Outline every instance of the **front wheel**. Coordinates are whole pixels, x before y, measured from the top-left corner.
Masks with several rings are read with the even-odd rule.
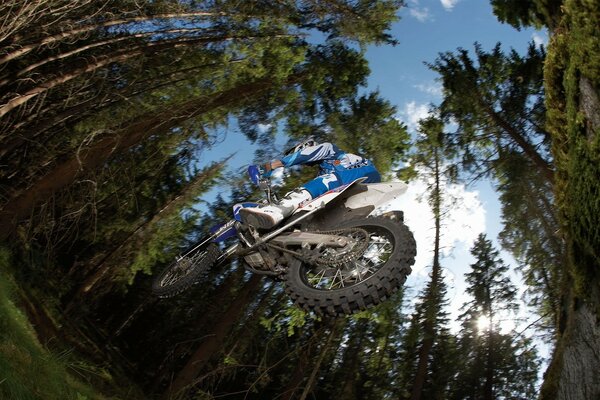
[[[354,313],[380,303],[394,293],[404,284],[414,262],[416,254],[416,244],[411,231],[401,222],[379,217],[352,220],[339,226],[340,230],[348,228],[357,228],[367,233],[356,237],[357,229],[347,231],[350,239],[363,241],[355,245],[362,249],[352,260],[326,266],[309,264],[296,259],[292,262],[284,276],[286,291],[295,303],[307,311],[312,310],[319,314],[335,316]],[[328,256],[335,257],[335,252],[333,248]]]
[[[219,247],[214,243],[211,243],[199,249],[192,254],[179,258],[163,270],[153,282],[152,292],[159,297],[172,297],[182,292],[194,284],[199,279],[203,272],[207,271],[217,260],[221,253]]]

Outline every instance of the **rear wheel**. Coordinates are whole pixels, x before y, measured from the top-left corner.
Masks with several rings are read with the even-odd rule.
[[[163,270],[155,279],[153,283],[152,290],[154,294],[160,297],[172,297],[182,292],[197,282],[201,275],[212,266],[221,254],[219,247],[214,243],[211,243],[199,249],[192,254],[178,259]]]
[[[347,230],[347,235],[361,251],[349,261],[344,261],[344,250],[328,249],[326,256],[335,261],[337,251],[341,262],[337,264],[333,262],[328,265],[313,265],[296,259],[288,269],[284,277],[287,292],[297,305],[306,310],[313,310],[319,314],[335,316],[350,314],[380,303],[398,290],[404,283],[411,270],[416,254],[416,244],[411,232],[402,222],[380,217],[356,219],[340,225],[338,229],[355,228]]]

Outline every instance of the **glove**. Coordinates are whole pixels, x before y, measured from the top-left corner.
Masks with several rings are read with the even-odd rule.
[[[264,164],[262,172],[262,176],[265,178],[270,178],[272,174],[273,170],[272,167],[271,162],[267,162],[269,163]]]
[[[263,170],[263,176],[266,178],[270,178],[274,170],[282,166],[280,161],[276,160],[275,161],[271,161],[265,164],[264,163]]]

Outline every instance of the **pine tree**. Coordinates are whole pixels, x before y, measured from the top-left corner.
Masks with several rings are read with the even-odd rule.
[[[457,130],[446,135],[446,143],[460,154],[462,171],[469,172],[474,179],[490,177],[500,195],[504,227],[501,235],[503,243],[520,263],[530,289],[531,303],[537,307],[543,318],[546,333],[553,331],[558,320],[559,294],[566,254],[565,242],[560,235],[553,191],[555,176],[550,134],[547,129],[543,67],[546,56],[544,49],[530,44],[525,55],[520,55],[514,50],[503,52],[499,43],[489,52],[476,43],[473,56],[465,49],[441,54],[429,67],[440,74],[446,94],[439,107],[443,119],[457,121]],[[516,12],[520,7],[506,1],[515,7],[507,12]],[[522,3],[523,8],[530,8],[530,4]]]
[[[0,218],[2,225],[14,227],[53,196],[82,181],[116,157],[126,153],[149,137],[183,134],[181,139],[229,122],[231,117],[253,111],[281,119],[300,110],[319,110],[321,106],[336,107],[341,98],[353,97],[368,71],[364,59],[338,39],[345,38],[362,44],[392,42],[388,30],[401,1],[359,2],[321,2],[301,5],[257,2],[233,2],[203,3],[173,1],[124,3],[107,0],[101,5],[88,2],[69,8],[70,1],[35,2],[20,11],[12,2],[6,7],[7,13],[31,12],[20,21],[22,26],[7,26],[4,68],[0,77],[1,114],[0,141],[3,145],[2,161],[8,168],[0,172],[0,185],[5,192]],[[312,45],[304,40],[303,32],[319,29],[331,38],[326,45]]]
[[[439,117],[433,115],[419,122],[420,136],[416,144],[416,152],[413,157],[414,165],[428,182],[428,201],[432,210],[435,225],[433,253],[430,280],[421,295],[407,333],[407,347],[417,352],[416,356],[407,351],[405,359],[409,362],[413,360],[417,363],[405,366],[414,370],[414,374],[402,377],[405,383],[410,382],[410,400],[425,398],[441,399],[445,397],[450,376],[439,372],[446,370],[449,366],[444,364],[451,360],[452,340],[448,327],[448,313],[443,309],[447,306],[446,287],[442,272],[440,243],[442,232],[442,223],[446,202],[443,186],[443,180],[446,175],[453,179],[453,168],[444,165],[453,155],[444,148],[444,139],[443,124]]]
[[[561,296],[560,287],[564,272],[562,267],[567,263],[565,241],[559,235],[559,223],[551,186],[538,174],[525,157],[515,153],[510,156],[505,154],[506,161],[498,169],[503,174],[498,179],[498,188],[502,210],[502,219],[504,226],[499,236],[502,246],[513,254],[519,265],[519,269],[527,286],[526,291],[529,304],[536,309],[541,318],[537,326],[540,332],[551,336],[555,334]]]
[[[495,15],[519,29],[530,25],[547,27],[551,33],[543,76],[546,95],[547,127],[551,137],[556,175],[554,190],[561,229],[568,251],[567,263],[561,268],[560,299],[557,312],[557,345],[542,388],[541,399],[580,399],[600,397],[600,391],[594,371],[600,369],[600,358],[594,350],[600,346],[598,320],[600,313],[600,281],[598,274],[600,240],[597,199],[599,190],[597,177],[600,173],[598,165],[598,110],[600,106],[598,84],[600,73],[597,48],[600,22],[600,11],[597,3],[577,0],[528,1],[515,7],[516,1],[497,0],[493,2]]]
[[[481,233],[470,252],[476,260],[471,266],[471,270],[465,275],[468,286],[466,291],[472,299],[463,305],[464,312],[459,319],[462,324],[458,352],[461,362],[457,364],[451,392],[452,399],[473,399],[492,400],[498,398],[533,398],[536,394],[537,371],[539,367],[539,361],[534,347],[525,340],[520,340],[516,332],[502,333],[503,321],[510,318],[518,308],[516,301],[516,288],[507,276],[508,268],[500,258],[498,251],[493,248],[491,241]]]
[[[442,118],[446,121],[455,120],[458,127],[455,133],[447,135],[447,143],[461,150],[463,167],[472,169],[477,174],[486,174],[494,172],[493,168],[502,161],[503,154],[517,151],[527,157],[538,172],[550,182],[554,180],[552,160],[549,150],[549,134],[544,128],[545,113],[542,71],[545,52],[533,44],[529,46],[527,54],[523,57],[514,50],[505,55],[499,43],[489,52],[484,51],[481,45],[476,43],[474,60],[466,49],[459,49],[454,53],[450,52],[442,53],[429,67],[440,75],[444,87],[445,97],[439,107]]]

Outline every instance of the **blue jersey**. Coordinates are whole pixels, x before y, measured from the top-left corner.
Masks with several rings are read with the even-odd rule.
[[[313,146],[304,148],[303,150],[293,153],[282,158],[281,161],[285,167],[289,167],[295,165],[307,164],[312,165],[318,164],[320,168],[319,174],[323,175],[361,167],[371,165],[370,161],[362,157],[349,153],[343,151],[333,144],[329,143],[323,143]]]

